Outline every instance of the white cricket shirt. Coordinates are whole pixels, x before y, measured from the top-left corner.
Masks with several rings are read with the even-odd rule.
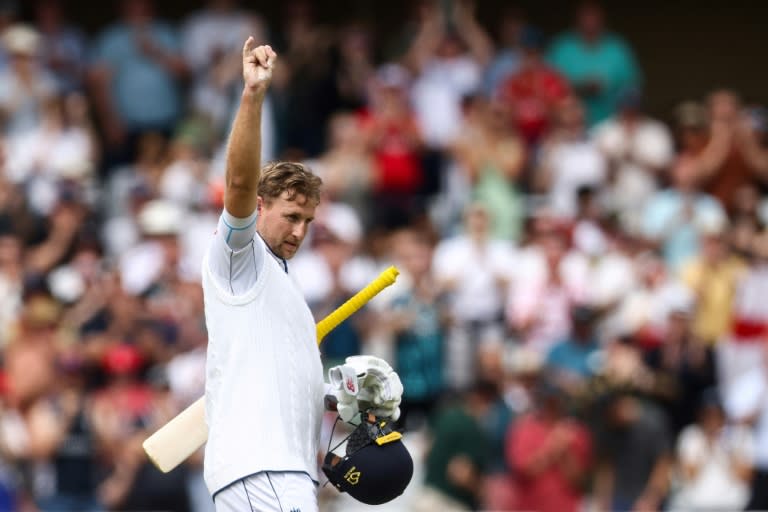
[[[210,431],[205,451],[204,478],[211,494],[244,477],[263,471],[301,471],[317,482],[317,453],[325,387],[314,319],[300,291],[286,271],[285,265],[269,255],[267,247],[258,235],[243,248],[232,250],[221,244],[223,235],[220,231],[205,258],[202,279],[209,339],[206,368],[206,420]],[[226,282],[221,274],[221,260],[228,255],[233,269],[249,260],[255,267],[255,281],[242,291],[242,283]],[[251,281],[251,272],[235,273],[239,274]]]

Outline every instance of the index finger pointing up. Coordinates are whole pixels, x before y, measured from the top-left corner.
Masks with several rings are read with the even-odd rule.
[[[245,41],[243,49],[243,56],[248,55],[252,51],[254,42],[254,38],[250,35],[246,41]]]

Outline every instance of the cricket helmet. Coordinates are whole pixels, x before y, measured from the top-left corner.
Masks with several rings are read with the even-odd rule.
[[[413,461],[402,440],[402,434],[393,429],[390,420],[377,418],[371,413],[362,413],[362,421],[347,439],[346,454],[342,457],[329,450],[321,468],[329,480],[340,492],[345,492],[360,502],[371,505],[376,505],[386,503],[402,494],[412,478],[413,470]]]

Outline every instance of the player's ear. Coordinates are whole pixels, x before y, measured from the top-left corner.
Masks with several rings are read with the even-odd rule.
[[[261,196],[257,196],[257,203],[256,210],[257,208],[257,213],[261,213],[263,208],[264,202],[263,198]]]

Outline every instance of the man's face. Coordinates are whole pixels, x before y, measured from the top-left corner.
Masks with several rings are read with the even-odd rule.
[[[258,197],[258,211],[257,230],[272,251],[278,256],[284,259],[291,259],[298,250],[306,235],[309,224],[314,218],[316,204],[305,196],[297,193],[293,198],[289,199],[291,192],[285,190],[280,197],[269,200]]]

